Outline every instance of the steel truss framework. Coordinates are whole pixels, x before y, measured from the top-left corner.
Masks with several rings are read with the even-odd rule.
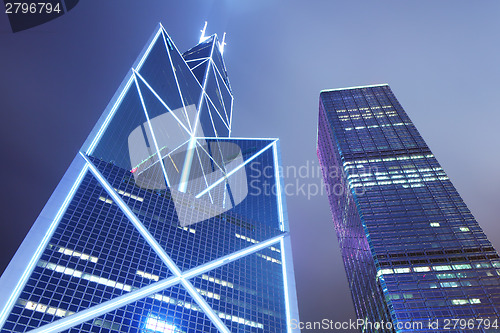
[[[229,170],[225,165],[221,165],[199,144],[200,140],[257,140],[246,138],[230,138],[233,100],[230,86],[225,75],[225,69],[214,61],[214,49],[224,45],[216,42],[216,36],[212,37],[210,55],[206,57],[182,60],[192,71],[203,66],[206,67],[202,82],[196,76],[200,92],[195,118],[189,115],[183,97],[184,90],[179,83],[173,59],[173,53],[180,54],[165,30],[160,24],[150,41],[136,63],[127,76],[51,198],[19,251],[24,258],[14,258],[12,262],[21,263],[23,269],[17,274],[4,274],[2,282],[6,288],[11,288],[11,294],[0,296],[0,304],[2,311],[0,315],[0,328],[4,324],[26,283],[34,270],[67,208],[85,176],[90,174],[94,177],[124,214],[173,275],[109,300],[54,321],[30,332],[60,332],[177,285],[185,289],[203,312],[220,332],[230,332],[219,313],[211,307],[189,280],[193,278],[272,246],[279,247],[281,255],[287,326],[291,333],[290,319],[296,316],[296,300],[291,259],[288,255],[290,250],[288,230],[279,164],[279,144],[277,139],[260,139],[268,142],[266,146],[255,153],[238,166]],[[132,89],[137,89],[145,117],[154,142],[155,151],[167,186],[171,186],[168,174],[162,160],[183,146],[189,146],[198,156],[203,155],[211,159],[224,176],[211,182],[205,177],[205,188],[194,195],[198,198],[208,194],[212,203],[211,191],[253,160],[266,152],[271,152],[274,160],[274,181],[277,188],[277,202],[280,234],[216,259],[186,270],[180,268],[148,230],[141,220],[108,181],[89,157],[95,150],[113,119],[124,97]],[[171,69],[184,110],[181,116],[175,114],[170,106],[141,74],[141,69],[154,45],[162,39],[170,60]],[[153,94],[157,100],[175,119],[186,135],[186,140],[178,147],[166,153],[162,152],[155,137],[155,130],[148,112],[148,104],[143,97],[144,89]],[[200,137],[200,115],[207,111],[215,136]],[[207,91],[207,83],[210,74],[215,80],[218,91],[216,95]],[[228,137],[218,136],[222,124],[227,132]],[[190,161],[184,163],[183,168],[189,175]],[[229,100],[215,96],[230,96]],[[179,190],[185,190],[181,182]],[[16,268],[9,267],[6,273]],[[205,37],[203,42],[210,38]]]

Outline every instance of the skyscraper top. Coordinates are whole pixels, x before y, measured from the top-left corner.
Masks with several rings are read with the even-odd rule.
[[[382,84],[367,85],[361,86],[357,86],[341,88],[337,88],[321,90],[321,92],[320,93],[336,91],[348,90],[353,89],[358,89],[374,87],[387,86],[388,86],[387,82]]]
[[[211,37],[209,36],[205,36],[207,26],[207,22],[206,20],[203,29],[199,32],[201,32],[201,37],[200,35],[199,43],[203,43],[204,42]],[[219,51],[222,55],[223,54],[225,45],[226,45],[225,40],[226,36],[226,32],[223,33],[222,42],[221,40],[218,44]],[[215,34],[211,36],[216,36],[216,34]]]

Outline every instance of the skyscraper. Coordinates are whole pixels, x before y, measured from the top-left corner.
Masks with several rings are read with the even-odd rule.
[[[223,59],[224,39],[220,42],[215,34],[205,38],[204,31],[199,43],[181,55],[163,27],[159,25],[74,160],[7,268],[0,280],[0,326],[3,332],[255,332],[291,332],[290,320],[298,315],[286,211],[279,168],[279,143],[277,139],[231,138],[233,96]],[[276,190],[271,193],[263,190],[270,186]]]
[[[327,189],[330,205],[357,316],[368,324],[362,326],[365,332],[441,332],[489,332],[497,330],[500,313],[500,258],[454,187],[446,174],[395,97],[388,84],[321,91],[320,97],[318,139],[317,151]]]

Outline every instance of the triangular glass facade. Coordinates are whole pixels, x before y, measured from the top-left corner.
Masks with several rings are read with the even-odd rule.
[[[279,169],[279,142],[275,139],[235,139],[230,136],[233,99],[218,39],[213,35],[182,55],[160,24],[39,217],[0,281],[5,292],[0,297],[0,327],[7,332],[292,332],[291,320],[297,317],[293,272],[288,234],[286,212]],[[232,290],[220,289],[232,285]]]

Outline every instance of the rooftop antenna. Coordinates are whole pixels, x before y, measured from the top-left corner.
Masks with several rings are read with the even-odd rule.
[[[207,25],[207,21],[206,20],[203,28],[201,31],[201,34],[199,42],[200,43],[204,42],[207,38],[206,36],[205,38],[205,33]]]
[[[219,50],[222,55],[224,51],[224,47],[226,44],[225,42],[226,32],[224,32],[222,40],[219,44]]]

